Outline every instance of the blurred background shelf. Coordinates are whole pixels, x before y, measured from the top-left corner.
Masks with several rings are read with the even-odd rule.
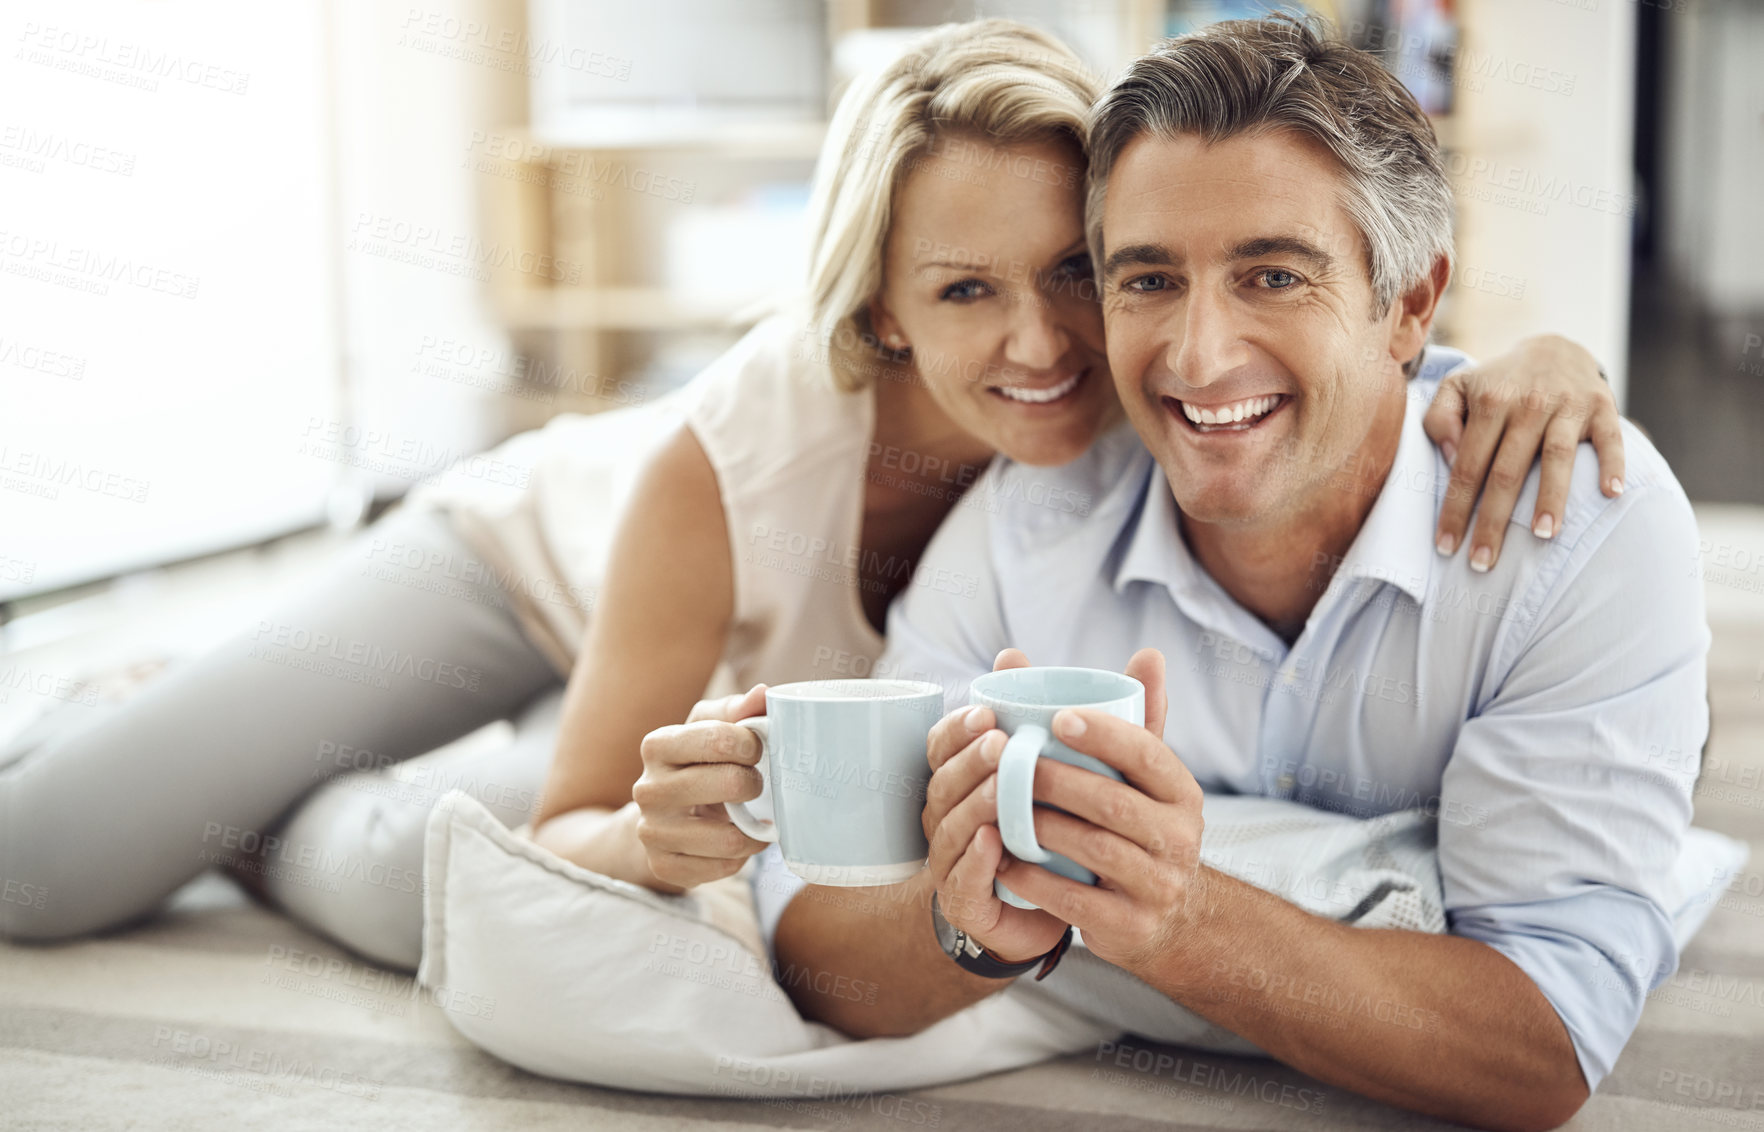
[[[658,331],[687,328],[725,328],[737,326],[749,315],[743,305],[706,299],[696,301],[661,287],[627,286],[514,290],[497,296],[497,313],[512,330],[567,329],[621,331]]]
[[[546,156],[571,152],[689,152],[707,157],[738,160],[814,160],[824,137],[826,125],[822,120],[752,121],[736,117],[725,120],[709,119],[702,115],[677,115],[660,118],[636,116],[622,119],[609,114],[599,121],[589,120],[510,132]]]
[[[697,350],[707,361],[764,301],[791,289],[807,183],[830,110],[851,73],[893,53],[915,31],[940,22],[997,14],[1044,26],[1072,45],[1098,74],[1112,74],[1161,38],[1217,21],[1285,10],[1321,14],[1357,44],[1379,52],[1431,112],[1459,193],[1459,271],[1439,321],[1440,339],[1480,355],[1494,354],[1525,334],[1551,328],[1582,341],[1604,360],[1621,392],[1626,369],[1631,145],[1627,124],[1634,70],[1634,13],[1623,6],[1536,5],[1529,0],[1313,0],[1106,0],[1080,5],[1031,0],[990,3],[919,0],[784,0],[761,7],[764,34],[709,0],[658,0],[647,19],[532,0],[529,33],[538,41],[575,36],[600,44],[609,60],[674,58],[669,74],[622,82],[586,73],[555,73],[531,82],[529,119],[503,128],[517,169],[481,181],[493,241],[532,242],[582,270],[569,286],[504,274],[493,279],[494,308],[508,330],[563,364],[614,377],[645,379],[661,349],[675,351],[678,371],[693,347],[666,331],[705,331]],[[725,72],[710,45],[750,44],[744,74],[764,76],[758,90]],[[1584,186],[1615,206],[1600,210],[1548,199],[1560,184]],[[775,232],[776,247],[755,247],[755,230]],[[658,179],[671,187],[662,193],[629,189]],[[1561,271],[1565,260],[1592,270]]]

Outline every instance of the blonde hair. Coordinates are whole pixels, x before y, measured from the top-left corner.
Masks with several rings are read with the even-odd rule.
[[[1049,139],[1069,139],[1082,153],[1088,138],[1088,112],[1101,87],[1073,52],[1049,34],[1010,20],[988,19],[939,27],[916,39],[898,59],[878,71],[856,79],[839,103],[819,156],[809,210],[811,238],[805,294],[812,331],[826,351],[834,382],[844,392],[862,391],[882,368],[900,361],[877,342],[867,307],[882,285],[885,244],[892,218],[894,194],[907,173],[943,139],[967,133],[999,147]]]

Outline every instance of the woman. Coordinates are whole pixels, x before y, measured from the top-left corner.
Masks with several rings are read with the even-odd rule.
[[[1002,20],[939,29],[842,101],[817,172],[808,312],[764,322],[679,396],[651,406],[555,424],[492,455],[518,464],[543,447],[524,492],[487,501],[467,491],[427,496],[371,528],[322,581],[239,637],[79,727],[47,725],[0,752],[0,876],[43,899],[0,902],[0,932],[16,938],[55,939],[138,917],[210,863],[231,867],[298,919],[387,965],[415,966],[420,946],[422,825],[436,797],[455,785],[474,791],[510,824],[537,816],[535,839],[595,870],[667,891],[727,874],[750,851],[723,819],[683,806],[644,832],[683,847],[652,873],[631,802],[645,733],[683,718],[720,668],[726,686],[865,672],[881,652],[883,615],[931,534],[996,450],[1035,465],[1069,461],[1117,418],[1081,228],[1084,116],[1097,87],[1057,40]],[[1461,538],[1471,496],[1490,465],[1529,468],[1547,426],[1599,442],[1607,479],[1620,474],[1615,409],[1583,351],[1544,339],[1461,379],[1437,403],[1434,438],[1455,443],[1467,495],[1442,524]],[[518,720],[513,744],[412,759],[496,720]],[[1514,499],[1487,495],[1475,540],[1494,546]],[[1505,389],[1536,391],[1542,398],[1461,424],[1463,403],[1494,404]],[[553,762],[559,676],[575,660]],[[616,538],[599,521],[628,493]],[[638,447],[650,451],[632,488],[623,481]],[[1542,504],[1560,519],[1561,489]]]

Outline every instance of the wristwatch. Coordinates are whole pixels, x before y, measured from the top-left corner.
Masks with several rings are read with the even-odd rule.
[[[1020,962],[1008,962],[993,955],[965,932],[951,925],[942,914],[938,899],[934,893],[931,907],[933,926],[940,948],[964,969],[987,978],[1005,979],[1017,977],[1040,965],[1042,969],[1036,976],[1037,981],[1043,979],[1056,967],[1072,940],[1073,932],[1070,924],[1057,944],[1045,954]]]

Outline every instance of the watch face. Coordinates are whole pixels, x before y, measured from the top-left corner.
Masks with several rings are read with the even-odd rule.
[[[950,925],[943,915],[939,904],[934,895],[932,904],[933,924],[938,943],[942,950],[953,958],[959,957],[963,953],[968,942],[964,933]]]

